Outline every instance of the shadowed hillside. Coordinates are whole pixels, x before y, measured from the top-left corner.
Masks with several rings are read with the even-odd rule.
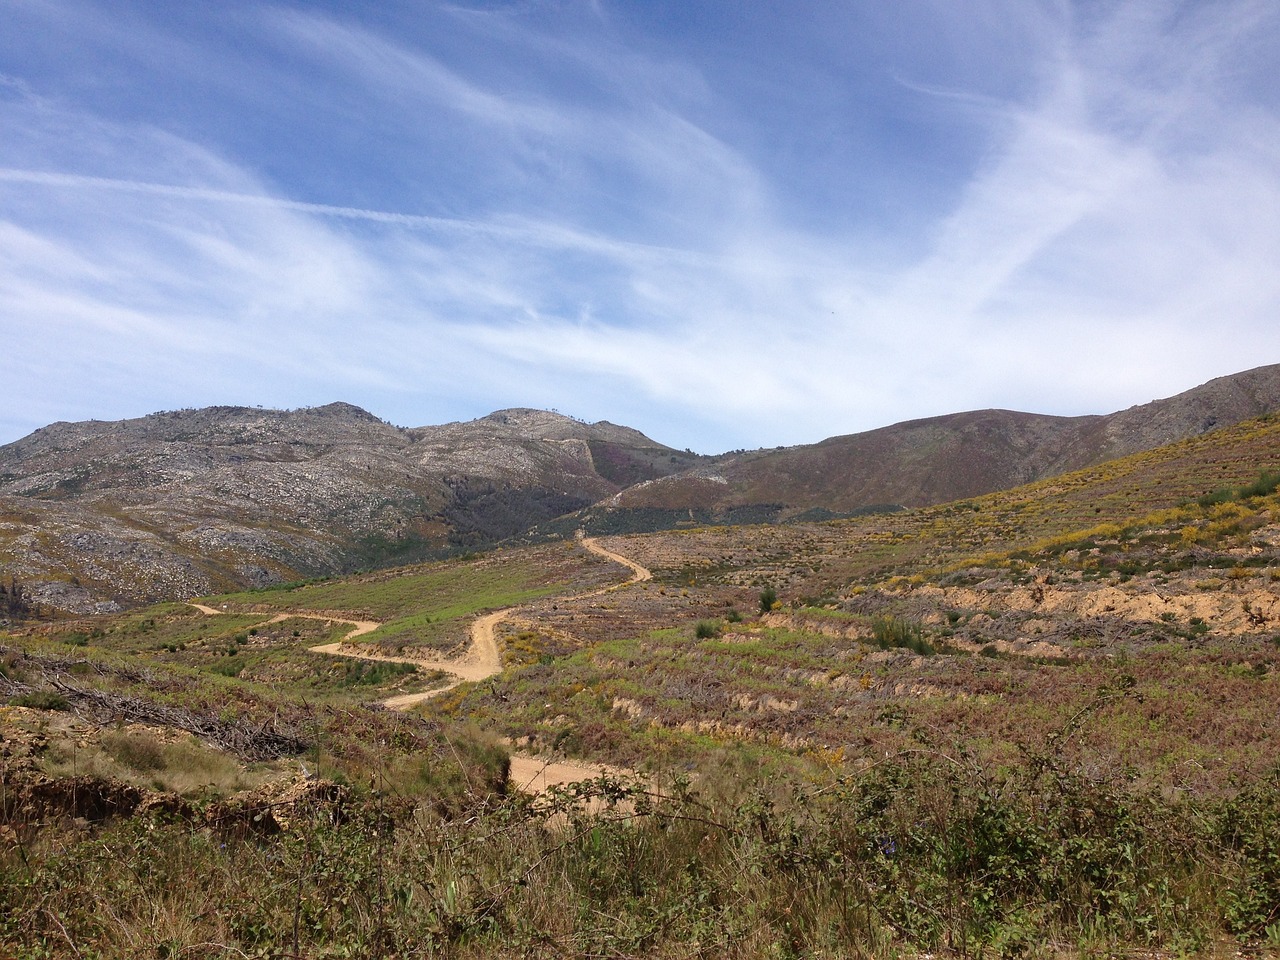
[[[847,514],[876,505],[924,506],[980,495],[1066,472],[1165,444],[1280,409],[1280,364],[1214,380],[1182,394],[1105,416],[1055,417],[1001,410],[976,411],[906,422],[864,433],[832,438],[813,445],[749,453],[625,491],[607,504],[616,512],[697,508],[705,521],[722,514],[744,513],[750,507],[770,509],[777,520],[815,509]]]

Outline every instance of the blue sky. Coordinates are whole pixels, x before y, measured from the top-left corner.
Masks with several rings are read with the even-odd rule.
[[[739,0],[300,3],[0,0],[0,443],[54,420],[113,419],[211,403],[298,407],[345,399],[406,427],[472,418],[506,406],[531,406],[635,426],[662,442],[703,452],[814,441],[906,419],[992,406],[1061,414],[1102,413],[1179,392],[1213,377],[1280,360],[1280,6],[1270,0],[1083,2],[1061,0],[743,3]]]

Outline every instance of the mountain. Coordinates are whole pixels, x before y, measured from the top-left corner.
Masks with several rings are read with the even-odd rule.
[[[589,528],[618,529],[642,523],[653,526],[666,514],[692,517],[699,522],[750,517],[759,520],[852,513],[894,505],[918,507],[978,496],[1122,457],[1280,409],[1280,363],[1221,378],[1180,394],[1108,415],[1059,417],[1000,410],[983,410],[910,421],[862,433],[831,438],[817,444],[741,454],[630,488],[591,510],[585,521]]]
[[[475,421],[410,429],[395,427],[348,403],[291,411],[225,407],[167,412],[119,422],[55,423],[0,449],[0,569],[25,581],[37,602],[64,609],[90,611],[125,603],[184,596],[377,566],[490,545],[546,519],[574,511],[635,483],[687,467],[700,458],[656,443],[637,431],[607,423],[585,424],[554,413],[521,409],[500,411]]]
[[[1105,416],[1059,417],[989,409],[918,420],[804,446],[711,457],[674,450],[622,425],[582,422],[550,411],[506,409],[472,421],[406,429],[345,403],[291,411],[222,407],[166,412],[119,422],[55,423],[0,449],[0,580],[16,576],[30,599],[49,608],[85,612],[384,566],[490,546],[507,538],[564,536],[581,527],[601,533],[662,529],[684,524],[819,519],[902,506],[916,507],[973,497],[1121,457],[1280,409],[1280,364],[1214,380],[1182,394]]]

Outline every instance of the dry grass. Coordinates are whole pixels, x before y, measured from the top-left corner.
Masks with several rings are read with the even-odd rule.
[[[362,704],[418,677],[381,677],[367,688],[343,682],[342,665],[304,652],[329,627],[297,619],[268,628],[171,607],[7,641],[28,651],[3,661],[14,682],[36,683],[43,671],[238,723],[286,722],[306,734],[306,764],[362,787],[358,811],[346,825],[320,821],[282,838],[220,847],[198,831],[125,825],[92,839],[43,838],[26,850],[38,878],[4,888],[9,941],[30,930],[54,956],[91,944],[105,956],[187,953],[497,956],[885,956],[922,951],[970,955],[1206,954],[1230,943],[1280,947],[1280,802],[1273,771],[1280,726],[1280,500],[1239,491],[1280,458],[1280,422],[1258,421],[1023,489],[930,509],[823,524],[762,528],[730,527],[608,539],[608,546],[654,569],[655,581],[576,601],[565,598],[623,576],[567,544],[226,600],[264,610],[345,610],[464,627],[478,609],[518,601],[521,612],[504,625],[508,669],[493,681],[460,687],[407,718]],[[563,797],[540,809],[500,795],[501,734],[527,750],[587,756],[649,771],[681,796],[658,811],[615,784],[597,788],[625,805],[588,817]],[[89,738],[68,728],[43,749],[44,768],[65,773],[70,739],[72,763],[189,791],[253,775],[242,766],[218,769],[206,748],[159,731],[106,726]],[[200,911],[184,892],[193,869],[206,879],[211,910]],[[757,616],[763,589],[775,589],[781,609]],[[78,901],[92,888],[110,908],[96,913]],[[4,877],[20,876],[20,858],[3,855]],[[155,864],[115,876],[104,863]]]
[[[51,777],[89,776],[119,779],[139,784],[153,790],[188,796],[223,796],[257,787],[286,771],[291,773],[294,764],[263,764],[248,766],[236,757],[204,745],[191,736],[176,736],[169,732],[135,726],[89,733],[79,739],[54,743],[42,756],[40,770]]]

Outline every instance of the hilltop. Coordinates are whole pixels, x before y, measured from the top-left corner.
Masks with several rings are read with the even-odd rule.
[[[1108,415],[1066,418],[995,410],[961,413],[904,423],[799,447],[707,456],[674,449],[622,425],[583,422],[556,413],[522,408],[446,425],[402,429],[344,402],[293,411],[225,407],[165,412],[122,422],[55,423],[0,449],[0,575],[19,578],[28,597],[48,611],[102,612],[140,603],[384,567],[490,547],[498,543],[571,537],[578,529],[607,535],[710,524],[814,520],[949,502],[1009,488],[1220,428],[1280,408],[1280,364],[1211,381],[1182,394]]]

